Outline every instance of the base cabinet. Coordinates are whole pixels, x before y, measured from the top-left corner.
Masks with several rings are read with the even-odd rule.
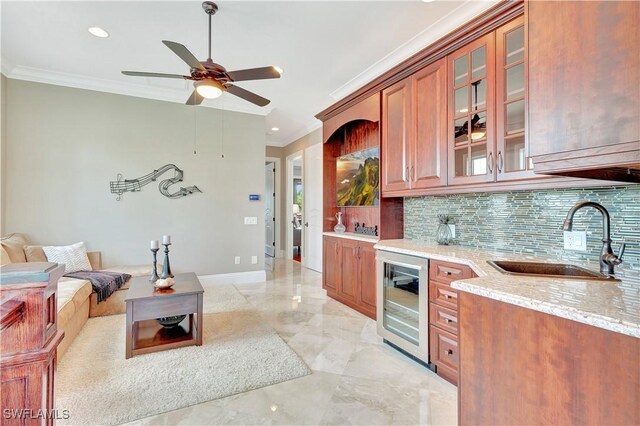
[[[376,284],[374,243],[344,238],[324,236],[324,243],[323,269],[323,287],[329,296],[375,320],[376,316]]]
[[[437,374],[454,385],[458,385],[459,360],[460,356],[458,346],[458,291],[450,287],[451,282],[465,278],[470,278],[476,276],[468,266],[447,262],[432,260],[429,267],[429,343],[430,361],[434,366]]]
[[[460,291],[459,298],[460,325],[459,330],[460,364],[458,393],[459,399],[459,425],[640,425],[640,339],[521,307]]]

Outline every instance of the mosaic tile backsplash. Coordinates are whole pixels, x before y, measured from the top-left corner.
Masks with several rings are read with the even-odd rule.
[[[424,241],[434,241],[438,224],[438,214],[448,214],[455,225],[456,238],[453,244],[519,254],[551,257],[574,262],[587,262],[597,266],[602,245],[602,215],[594,208],[583,208],[574,216],[573,231],[587,231],[587,250],[583,252],[564,250],[564,239],[561,227],[569,209],[578,201],[585,200],[599,202],[609,211],[611,218],[611,234],[613,250],[617,255],[621,241],[626,243],[623,267],[627,271],[640,274],[640,184],[623,187],[591,188],[468,194],[440,196],[410,197],[404,199],[404,230],[406,239]]]

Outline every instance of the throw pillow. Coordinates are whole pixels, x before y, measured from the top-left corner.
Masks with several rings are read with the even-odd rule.
[[[14,233],[0,239],[0,243],[5,250],[9,257],[12,263],[26,262],[25,254],[23,249],[25,245],[29,244],[29,242],[24,234]]]
[[[0,244],[0,266],[6,265],[12,263],[10,258],[9,257],[9,256],[5,249]]]
[[[85,246],[83,242],[79,242],[68,246],[46,246],[42,247],[48,261],[51,262],[65,265],[65,273],[71,273],[81,271],[91,271],[92,268],[88,258]]]
[[[35,246],[27,245],[23,247],[27,262],[47,262],[47,258],[43,250],[42,246]]]

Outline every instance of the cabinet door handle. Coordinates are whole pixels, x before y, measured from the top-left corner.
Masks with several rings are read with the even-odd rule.
[[[415,170],[414,166],[411,166],[411,179],[414,183],[415,181]]]
[[[503,165],[503,157],[501,151],[499,151],[498,154],[498,160],[497,165],[498,169],[498,173],[502,173]]]
[[[452,272],[451,271],[447,271],[444,273],[448,276],[452,275]]]
[[[446,355],[452,355],[453,353],[454,352],[450,349],[448,349],[444,351]]]
[[[449,318],[444,318],[444,319],[446,323],[450,323],[454,321],[453,320]]]
[[[446,294],[444,295],[445,299],[449,299],[452,298],[450,295]]]
[[[404,181],[406,182],[410,180],[409,167],[410,166],[407,166],[405,172],[405,177]]]
[[[489,174],[493,174],[493,155],[491,151],[489,154],[489,156],[487,162],[487,166]]]

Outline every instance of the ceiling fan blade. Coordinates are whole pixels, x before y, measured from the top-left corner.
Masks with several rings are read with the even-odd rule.
[[[197,105],[201,104],[204,99],[195,89],[194,90],[189,98],[186,103],[186,105]]]
[[[162,42],[174,52],[178,56],[192,68],[197,69],[201,71],[207,71],[204,67],[198,60],[184,45],[171,41],[163,40]]]
[[[268,67],[257,68],[240,70],[226,72],[233,81],[239,81],[254,80],[265,79],[280,78],[281,75],[275,67],[270,66]]]
[[[236,86],[228,84],[226,87],[228,92],[234,95],[246,100],[259,106],[263,107],[269,104],[271,101],[251,92]]]
[[[183,79],[191,79],[191,77],[177,74],[154,73],[146,72],[126,71],[122,71],[122,74],[129,76],[150,77],[166,78]]]

